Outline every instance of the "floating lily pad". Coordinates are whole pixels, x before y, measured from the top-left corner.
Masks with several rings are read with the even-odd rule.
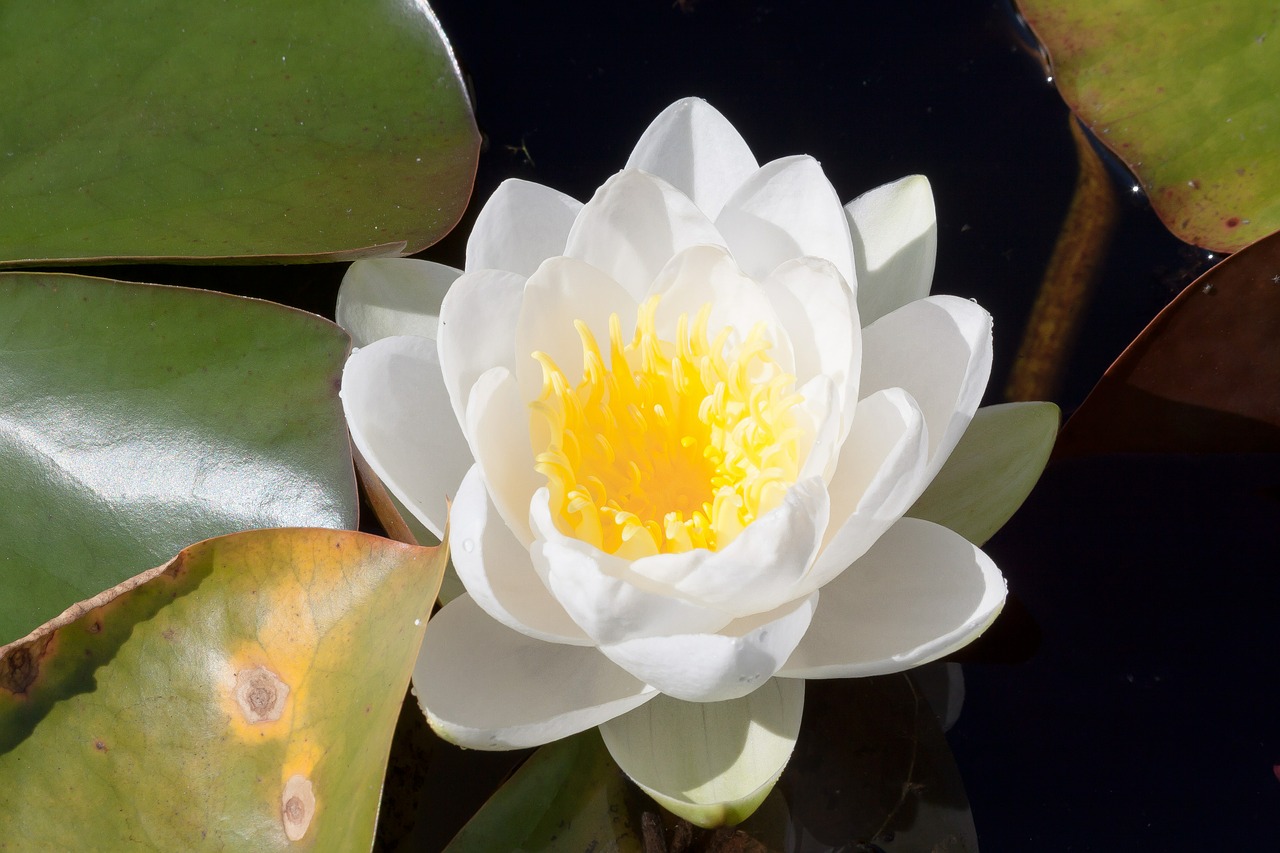
[[[1280,236],[1278,232],[1226,259],[1189,286],[1157,316],[1114,363],[1065,426],[1054,450],[1055,457],[1114,452],[1233,453],[1280,451]]]
[[[638,793],[628,787],[626,777],[610,757],[597,731],[591,730],[540,748],[472,819],[445,849],[450,853],[483,853],[499,850],[607,850],[640,852],[642,842],[630,819]]]
[[[269,303],[190,290],[64,275],[0,273],[0,467],[6,474],[0,496],[0,645],[17,639],[74,604],[164,561],[194,541],[244,529],[292,526],[350,528],[356,525],[356,495],[350,450],[336,389],[349,341],[341,329],[313,315]]]
[[[377,0],[318,0],[304,4],[109,0],[88,7],[70,3],[8,4],[0,14],[0,214],[0,265],[150,258],[199,260],[225,258],[333,259],[420,250],[450,230],[465,207],[476,165],[478,137],[462,81],[445,38],[427,4]]]
[[[170,562],[105,593],[23,643],[0,647],[0,804],[6,849],[286,850],[296,841],[303,849],[366,850],[371,846],[388,746],[445,561],[445,548],[417,548],[353,532],[295,529],[235,534],[193,545]]]
[[[1148,0],[1017,0],[1022,13],[1048,51],[1055,82],[1068,104],[1094,133],[1135,172],[1158,215],[1178,238],[1213,250],[1234,251],[1280,228],[1280,103],[1276,96],[1276,81],[1280,79],[1280,37],[1274,5],[1263,3],[1152,2]]]

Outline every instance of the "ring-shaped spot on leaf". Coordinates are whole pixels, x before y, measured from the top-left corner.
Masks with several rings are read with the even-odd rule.
[[[0,468],[6,473],[0,508],[0,645],[17,639],[74,604],[162,562],[192,542],[245,529],[294,526],[353,528],[356,523],[356,494],[349,442],[336,389],[349,341],[338,327],[313,315],[265,302],[198,291],[59,274],[0,273]]]
[[[199,542],[168,562],[82,604],[21,642],[0,646],[0,806],[6,842],[34,850],[120,849],[132,843],[162,850],[286,850],[299,841],[309,849],[370,849],[391,737],[447,556],[447,548],[417,548],[350,531],[291,529],[251,531]]]

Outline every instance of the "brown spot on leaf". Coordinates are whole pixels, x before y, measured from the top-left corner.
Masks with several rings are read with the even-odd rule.
[[[174,640],[176,636],[176,632],[173,627],[169,627],[164,630],[161,635],[165,640],[170,641]]]
[[[107,752],[108,748],[104,741],[97,739],[94,743],[94,748],[98,751],[103,752]]]
[[[1225,220],[1225,226],[1230,229],[1237,228],[1240,224],[1240,219],[1234,216]]]
[[[100,620],[95,620],[86,627],[87,632],[91,634],[97,634],[101,632],[102,628]]]
[[[247,721],[251,723],[273,722],[280,719],[290,688],[274,673],[263,667],[260,666],[236,672],[234,693],[237,704]]]
[[[297,841],[303,838],[315,813],[316,802],[311,781],[300,774],[295,774],[286,781],[282,794],[281,817],[286,837],[291,841]]]
[[[0,687],[13,695],[25,695],[40,673],[40,663],[52,639],[52,633],[23,643],[16,643],[8,647],[4,654],[0,656]]]

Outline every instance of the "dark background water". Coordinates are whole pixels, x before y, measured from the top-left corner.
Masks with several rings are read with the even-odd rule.
[[[1277,544],[1279,466],[1274,457],[1113,457],[1054,464],[1023,511],[987,547],[1007,576],[1017,603],[972,656],[992,662],[966,664],[966,705],[949,735],[984,851],[1280,850],[1280,715]],[[940,222],[935,291],[975,298],[995,316],[996,361],[987,402],[996,402],[1071,196],[1076,169],[1068,113],[1009,5],[1001,2],[699,1],[687,12],[668,0],[550,3],[437,0],[433,5],[473,86],[478,122],[486,138],[472,209],[456,233],[428,254],[456,264],[477,205],[507,176],[538,180],[584,200],[623,162],[643,128],[666,105],[685,94],[705,97],[740,129],[760,161],[798,152],[816,156],[844,200],[908,173],[924,173],[932,182]],[[1069,414],[1130,339],[1210,261],[1169,235],[1118,168],[1122,214],[1058,402]]]
[[[1053,464],[1021,513],[986,546],[1009,580],[1012,601],[994,629],[965,657],[965,707],[948,735],[984,851],[1280,850],[1280,680],[1279,463],[1274,455],[1207,457],[1104,457]],[[934,291],[974,298],[995,315],[995,367],[986,402],[997,402],[1069,201],[1077,168],[1068,114],[1008,3],[979,0],[915,0],[873,4],[854,0],[666,0],[536,3],[507,0],[435,0],[434,6],[473,88],[478,122],[486,140],[472,206],[456,232],[425,255],[458,266],[474,212],[502,179],[515,176],[553,186],[583,200],[623,163],[640,132],[663,107],[686,94],[707,98],[743,133],[760,161],[798,152],[816,156],[844,200],[909,173],[928,175],[938,204],[939,249]],[[1116,168],[1121,216],[1058,401],[1068,415],[1122,349],[1210,260],[1170,236]],[[114,267],[99,272],[115,277],[204,287],[274,299],[330,316],[344,264],[300,267]]]

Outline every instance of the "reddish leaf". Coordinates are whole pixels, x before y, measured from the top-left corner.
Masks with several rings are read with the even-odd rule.
[[[1167,306],[1120,356],[1065,426],[1054,452],[1055,457],[1114,452],[1266,452],[1280,449],[1280,235],[1279,231],[1255,243],[1208,271]]]

